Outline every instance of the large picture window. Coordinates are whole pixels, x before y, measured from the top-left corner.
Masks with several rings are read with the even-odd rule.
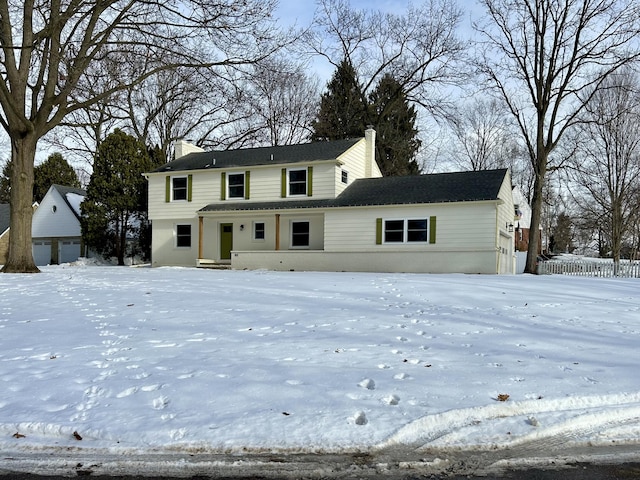
[[[427,243],[429,239],[428,234],[428,219],[395,219],[384,221],[384,243]]]
[[[308,221],[291,221],[291,248],[308,248],[310,244],[310,225]]]
[[[191,224],[180,224],[176,226],[176,247],[181,248],[187,248],[191,247]]]

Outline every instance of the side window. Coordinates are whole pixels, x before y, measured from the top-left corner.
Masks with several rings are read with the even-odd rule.
[[[342,170],[341,173],[341,179],[342,183],[347,184],[348,184],[348,173],[346,170]]]
[[[264,240],[265,238],[265,223],[263,222],[254,222],[253,227],[253,239],[256,240]]]
[[[291,248],[308,248],[310,244],[310,225],[308,221],[291,221]]]
[[[176,247],[181,248],[191,248],[191,224],[178,224],[175,231],[176,235]]]
[[[245,177],[243,173],[237,173],[235,174],[228,174],[228,198],[245,198]]]

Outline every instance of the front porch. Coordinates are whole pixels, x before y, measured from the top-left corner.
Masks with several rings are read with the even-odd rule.
[[[229,268],[232,264],[232,252],[254,252],[258,254],[285,251],[324,251],[324,215],[320,213],[305,212],[269,213],[254,211],[245,213],[236,212],[232,215],[198,215],[197,248],[196,266],[202,268]]]

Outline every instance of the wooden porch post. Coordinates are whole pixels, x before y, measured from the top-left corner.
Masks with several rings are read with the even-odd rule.
[[[198,258],[201,259],[203,258],[203,217],[199,215],[199,222],[198,243]]]
[[[276,214],[276,223],[275,230],[276,228],[275,237],[275,249],[276,251],[280,250],[280,214]]]

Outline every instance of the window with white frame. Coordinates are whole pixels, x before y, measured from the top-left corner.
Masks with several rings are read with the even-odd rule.
[[[172,200],[175,201],[188,200],[188,179],[185,175],[185,177],[172,177]]]
[[[308,248],[310,244],[310,225],[309,221],[291,221],[291,248]]]
[[[348,173],[346,170],[342,170],[341,173],[341,179],[342,183],[347,184],[348,184]]]
[[[288,170],[288,196],[307,195],[307,168],[301,169],[292,169]]]
[[[176,247],[181,248],[191,248],[191,224],[178,224],[175,231]]]
[[[265,240],[265,223],[263,222],[254,222],[253,225],[253,239],[259,241]]]
[[[384,220],[384,243],[427,243],[429,238],[428,235],[428,219],[394,219]]]
[[[228,173],[228,198],[244,198],[245,194],[245,177],[244,173]]]

